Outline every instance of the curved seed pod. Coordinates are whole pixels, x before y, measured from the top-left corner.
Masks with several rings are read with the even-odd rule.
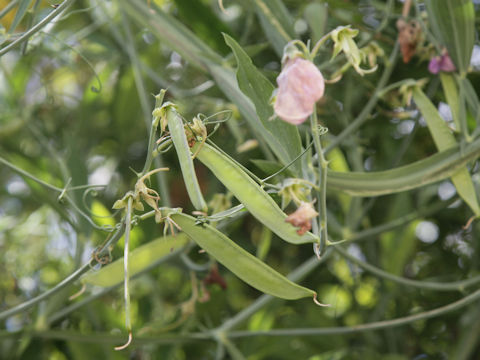
[[[305,297],[311,297],[316,298],[316,294],[314,291],[294,283],[236,244],[222,233],[211,226],[206,224],[199,225],[195,225],[196,219],[186,214],[178,213],[171,215],[172,220],[176,222],[188,236],[217,260],[241,279],[253,287],[265,293],[281,298],[289,300],[297,299]]]
[[[327,186],[329,190],[339,190],[354,196],[364,197],[391,194],[418,188],[422,186],[443,180],[455,175],[463,167],[470,161],[477,159],[480,155],[480,138],[462,147],[458,146],[444,150],[419,161],[392,169],[383,171],[367,172],[342,172],[328,171],[328,177]]]
[[[251,214],[285,241],[296,244],[317,242],[320,240],[315,235],[309,232],[302,235],[297,234],[298,229],[289,223],[285,222],[287,216],[267,193],[249,176],[236,164],[226,156],[208,144],[204,144],[196,157],[212,171],[217,178],[221,181],[248,210]],[[191,150],[194,152],[198,144]]]
[[[188,237],[183,234],[159,238],[137,248],[130,253],[129,260],[129,276],[131,277],[145,270],[170,254],[174,250],[178,250],[184,247],[189,242]],[[81,278],[81,282],[98,286],[107,287],[113,286],[120,283],[124,280],[123,261],[122,257],[97,271],[91,270]]]
[[[192,158],[191,157],[190,150],[185,133],[183,122],[181,118],[173,107],[171,105],[167,110],[166,115],[169,131],[175,147],[179,161],[185,185],[190,199],[196,210],[205,211],[207,210],[207,205],[204,199],[196,176]]]

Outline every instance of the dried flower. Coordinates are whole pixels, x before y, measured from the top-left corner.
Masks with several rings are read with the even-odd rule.
[[[444,54],[440,56],[436,56],[431,59],[429,65],[428,64],[428,69],[432,74],[436,74],[440,72],[440,71],[447,72],[452,72],[456,70],[455,66],[452,61],[448,53],[444,53]]]
[[[213,265],[210,269],[210,270],[207,276],[202,280],[205,285],[218,284],[223,290],[227,289],[227,285],[226,281],[220,274],[217,265]]]
[[[318,69],[312,62],[299,57],[287,60],[287,61],[281,73],[277,79],[278,89],[274,106],[275,113],[278,117],[287,122],[296,125],[303,123],[313,112],[315,103],[324,95],[324,79],[321,73]]]
[[[311,220],[320,214],[313,209],[312,203],[308,202],[301,202],[301,203],[297,210],[286,218],[285,221],[291,223],[293,226],[298,227],[297,234],[302,235],[311,229]]]
[[[411,20],[407,23],[404,19],[399,19],[396,24],[398,31],[398,40],[400,47],[404,63],[408,63],[415,54],[417,46],[421,39],[421,28],[419,24],[416,20]]]

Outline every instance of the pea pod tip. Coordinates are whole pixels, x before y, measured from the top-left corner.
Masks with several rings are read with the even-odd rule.
[[[319,306],[324,307],[329,307],[332,305],[328,304],[324,304],[318,301],[317,298],[317,294],[315,291],[313,298],[314,303]]]

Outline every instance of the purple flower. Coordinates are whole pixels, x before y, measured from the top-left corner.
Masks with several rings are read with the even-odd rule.
[[[428,69],[431,73],[436,74],[440,72],[440,71],[447,72],[452,72],[456,70],[455,66],[447,53],[443,54],[444,55],[433,57],[430,61],[430,62],[428,66]]]
[[[299,57],[293,59],[289,59],[277,79],[278,89],[274,106],[275,113],[278,117],[287,122],[296,125],[303,123],[313,112],[315,103],[323,96],[325,83],[322,74],[312,62]]]

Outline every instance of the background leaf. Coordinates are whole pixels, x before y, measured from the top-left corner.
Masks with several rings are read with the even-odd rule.
[[[432,29],[435,34],[441,42],[441,44],[447,48],[449,54],[460,73],[465,74],[469,66],[475,39],[475,12],[472,0],[427,0],[426,4]]]
[[[279,158],[284,164],[288,163],[301,153],[302,150],[299,133],[296,127],[277,118],[271,120],[273,113],[273,108],[270,104],[270,99],[273,93],[274,87],[270,82],[253,64],[251,60],[235,40],[227,35],[225,35],[225,40],[232,50],[238,63],[237,74],[237,78],[239,86],[242,91],[254,103],[259,118],[262,124],[269,133],[268,143],[272,146],[272,149]],[[300,172],[300,164],[296,162],[292,165],[298,175]]]
[[[281,58],[283,55],[283,50],[286,44],[295,38],[295,34],[293,26],[292,16],[288,12],[288,10],[283,3],[282,0],[253,0],[257,15],[260,21],[260,23],[266,35],[278,56]]]
[[[129,259],[129,273],[130,277],[134,276],[158,264],[164,258],[173,252],[183,248],[188,242],[188,238],[183,234],[179,234],[175,236],[169,236],[152,240],[146,244],[140,246],[130,252]],[[81,278],[81,281],[88,284],[104,287],[108,287],[116,285],[123,282],[124,278],[123,261],[123,256],[110,264],[101,268],[100,270],[91,270]]]
[[[446,150],[456,146],[456,141],[447,124],[440,116],[437,110],[427,97],[419,88],[415,88],[413,95],[415,101],[426,121],[435,143],[439,151]],[[480,208],[474,186],[467,167],[463,167],[456,173],[451,176],[451,178],[459,194],[477,216],[480,216]]]
[[[19,24],[26,14],[33,0],[21,0],[18,5],[18,8],[12,23],[9,28],[7,33],[12,34],[15,30],[16,28]]]

